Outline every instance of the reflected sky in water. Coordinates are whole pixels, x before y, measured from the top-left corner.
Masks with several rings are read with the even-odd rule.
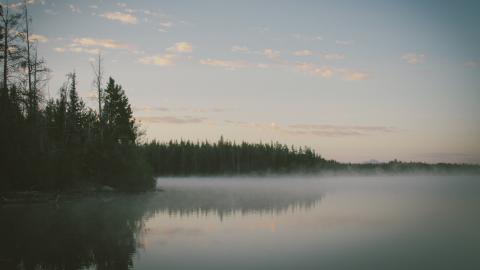
[[[470,176],[428,176],[388,177],[376,176],[372,177],[330,177],[232,178],[191,178],[159,179],[158,184],[165,192],[128,195],[112,194],[99,194],[85,198],[65,200],[58,204],[52,203],[28,205],[5,205],[0,207],[0,230],[2,237],[0,245],[0,269],[269,269],[478,269],[480,265],[480,218],[478,214],[480,178]]]

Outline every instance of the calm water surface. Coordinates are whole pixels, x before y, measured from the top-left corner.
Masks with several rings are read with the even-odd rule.
[[[159,179],[158,184],[165,192],[129,195],[113,194],[100,194],[80,199],[72,199],[58,203],[0,206],[0,269],[480,269],[480,176],[407,176],[339,177],[298,177],[274,178],[191,178]]]

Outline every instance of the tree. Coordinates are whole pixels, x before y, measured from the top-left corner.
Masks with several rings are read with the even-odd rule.
[[[80,143],[83,127],[83,118],[85,111],[85,106],[83,101],[79,98],[77,90],[76,73],[74,72],[68,75],[70,81],[71,81],[68,95],[69,97],[67,108],[66,122],[67,134],[67,142],[72,145],[76,145]]]
[[[2,42],[1,41],[0,48],[2,52],[0,57],[3,62],[3,77],[2,86],[4,91],[8,91],[8,82],[10,75],[10,70],[14,69],[15,66],[18,65],[21,58],[21,48],[18,42],[21,36],[20,25],[20,20],[23,14],[17,13],[10,13],[10,8],[8,2],[7,4],[0,4],[0,26]]]
[[[138,135],[131,107],[124,91],[121,86],[116,84],[114,80],[110,76],[106,90],[105,88],[104,113],[105,124],[109,139],[113,142],[123,144],[131,144],[135,143]]]

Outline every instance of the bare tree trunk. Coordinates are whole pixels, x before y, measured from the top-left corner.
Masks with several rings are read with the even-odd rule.
[[[4,62],[3,79],[3,86],[6,92],[7,90],[8,92],[8,82],[7,84],[8,76],[8,49],[9,51],[8,44],[8,37],[9,31],[8,18],[9,14],[8,3],[4,5],[5,10],[2,15],[2,19],[4,26],[4,43],[3,58]]]
[[[103,143],[103,123],[102,102],[102,98],[103,94],[102,87],[103,77],[103,73],[102,60],[101,53],[98,54],[98,59],[96,65],[92,64],[92,68],[94,72],[95,80],[94,78],[94,83],[97,89],[98,99],[98,105],[99,121],[100,125],[99,129],[100,133],[100,138]]]
[[[101,55],[101,53],[99,53],[98,58],[98,68],[97,73],[96,80],[98,95],[98,107],[100,119],[102,116],[102,103],[101,105],[102,97],[102,92],[101,87],[103,76],[103,72],[101,64],[102,60]]]
[[[25,0],[24,3],[25,14],[26,30],[25,35],[26,33],[27,57],[27,61],[28,81],[28,91],[31,96],[32,94],[32,102],[34,98],[33,97],[34,93],[32,93],[32,87],[31,72],[31,68],[30,49],[29,30],[29,22],[28,13],[27,0]],[[33,104],[30,105],[33,106]]]

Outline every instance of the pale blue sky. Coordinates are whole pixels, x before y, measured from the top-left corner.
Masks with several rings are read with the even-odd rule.
[[[47,95],[56,95],[66,73],[75,69],[80,80],[81,95],[92,98],[92,73],[89,62],[98,50],[103,51],[106,72],[122,84],[149,139],[167,140],[171,139],[216,140],[221,136],[238,141],[277,141],[288,144],[313,146],[323,156],[344,161],[388,160],[392,159],[459,162],[480,162],[480,49],[480,20],[477,12],[480,6],[473,1],[100,1],[36,1],[31,6],[34,33],[40,36],[40,51],[53,71]]]

